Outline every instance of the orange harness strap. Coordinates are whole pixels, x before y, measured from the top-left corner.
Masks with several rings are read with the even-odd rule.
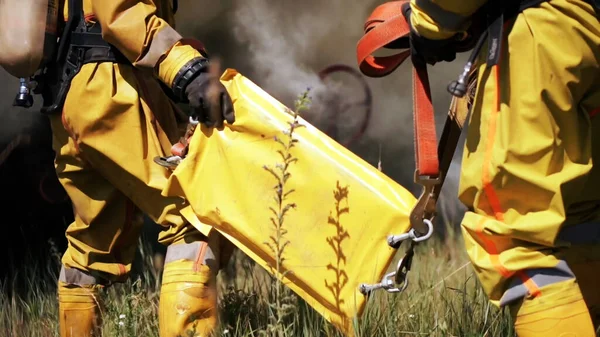
[[[410,49],[391,56],[375,57],[373,53],[391,43],[400,39],[406,39],[406,46],[410,45],[408,41],[410,28],[401,11],[401,6],[408,1],[393,1],[381,5],[376,8],[366,22],[364,28],[365,34],[358,43],[357,50],[357,58],[360,69],[365,75],[372,77],[382,77],[391,73],[411,55]],[[434,115],[426,66],[413,66],[413,106],[414,116],[415,150],[418,175],[436,177],[440,175],[437,148],[437,142]]]
[[[442,140],[453,140],[446,143],[451,146],[441,146],[438,150],[434,114],[426,64],[413,65],[413,106],[416,168],[415,175],[415,182],[423,186],[422,193],[410,216],[412,228],[422,235],[431,231],[429,226],[424,222],[431,220],[435,212],[436,199],[446,172],[440,172],[439,154],[444,154],[444,171],[448,168],[460,134],[460,129],[453,120],[447,124],[442,135]],[[370,77],[381,77],[389,75],[411,55],[409,36],[411,28],[402,13],[402,6],[409,0],[401,0],[388,2],[377,7],[367,20],[364,26],[365,35],[359,40],[357,47],[357,60],[362,73]],[[407,49],[394,55],[377,57],[372,54],[392,43],[407,46]]]

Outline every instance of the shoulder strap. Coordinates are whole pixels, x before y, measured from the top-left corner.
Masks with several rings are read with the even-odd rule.
[[[418,232],[423,234],[429,230],[423,220],[434,216],[436,201],[456,147],[462,126],[457,124],[458,119],[449,116],[438,148],[437,141],[434,114],[429,81],[426,65],[413,65],[412,85],[413,89],[413,106],[416,168],[415,175],[415,182],[423,186],[423,191],[411,214],[411,225]],[[402,14],[401,7],[407,0],[388,2],[377,7],[365,23],[364,29],[365,33],[358,43],[357,48],[357,59],[361,72],[370,77],[380,77],[388,75],[410,57],[409,42],[410,26]],[[394,46],[405,47],[404,51],[388,56],[372,56],[376,52],[394,42]],[[442,155],[442,161],[438,160]]]

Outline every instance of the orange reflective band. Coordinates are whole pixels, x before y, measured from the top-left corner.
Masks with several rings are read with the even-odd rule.
[[[201,242],[200,244],[201,246],[196,259],[194,263],[194,271],[197,272],[199,271],[199,266],[203,264],[206,253],[206,251],[208,247],[208,243],[206,242]]]
[[[495,98],[494,110],[490,112],[490,116],[488,126],[487,144],[484,156],[482,172],[482,184],[484,192],[489,202],[495,217],[498,221],[503,221],[504,218],[499,199],[491,183],[490,169],[489,166],[492,161],[493,150],[495,143],[497,124],[498,115],[500,112],[500,69],[499,64],[495,66],[496,93]]]
[[[515,273],[508,270],[507,268],[503,266],[499,258],[499,252],[494,242],[487,237],[484,232],[484,223],[488,220],[485,218],[481,218],[477,225],[476,232],[477,237],[480,239],[487,253],[489,254],[490,260],[493,266],[504,278],[509,278]]]
[[[524,285],[527,289],[532,297],[536,297],[542,294],[539,288],[532,278],[531,278],[522,270],[517,272],[517,276],[521,279]]]

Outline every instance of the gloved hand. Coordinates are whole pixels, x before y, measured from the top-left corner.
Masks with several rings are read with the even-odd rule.
[[[226,89],[219,80],[218,76],[208,71],[208,61],[205,59],[195,59],[186,64],[176,77],[174,81],[174,86],[173,90],[176,96],[182,101],[188,103],[192,110],[192,117],[208,127],[222,127],[225,120],[230,124],[235,123],[235,118],[232,101]]]
[[[455,60],[457,51],[456,48],[458,42],[465,36],[461,34],[458,34],[448,39],[436,40],[429,39],[419,35],[412,26],[411,21],[411,15],[412,11],[409,1],[402,5],[402,12],[408,23],[411,29],[410,38],[412,58],[413,64],[425,63],[433,65],[438,62],[445,61],[450,62]]]
[[[220,82],[218,78],[207,72],[201,72],[196,78],[189,83],[185,90],[190,106],[193,110],[193,115],[197,116],[199,121],[209,127],[222,127],[224,119],[230,124],[235,123],[235,118],[232,101],[226,89]]]

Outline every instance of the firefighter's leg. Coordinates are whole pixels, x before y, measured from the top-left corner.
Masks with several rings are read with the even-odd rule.
[[[487,70],[481,65],[479,83],[465,143],[459,192],[460,198],[470,210],[465,215],[462,226],[467,251],[484,289],[494,305],[513,305],[517,325],[524,336],[529,323],[538,320],[552,320],[557,316],[563,316],[547,336],[561,335],[576,327],[580,336],[594,336],[589,313],[585,312],[582,291],[572,267],[574,263],[565,257],[566,252],[579,242],[573,236],[559,237],[561,233],[572,229],[581,237],[593,239],[592,246],[598,246],[597,230],[600,225],[600,166],[592,164],[600,161],[600,119],[596,114],[600,105],[600,48],[600,26],[592,8],[584,1],[555,0],[527,10],[506,26],[499,65]],[[589,222],[587,229],[577,226]],[[574,315],[562,315],[566,310]],[[589,258],[600,260],[599,255]],[[523,303],[516,309],[519,300]]]
[[[189,225],[179,228],[170,228],[161,234],[159,238],[160,242],[168,245],[163,274],[159,310],[160,337],[195,336],[209,336],[214,330],[218,322],[216,279],[220,263],[220,237],[217,231],[211,231],[208,237],[200,234]]]
[[[597,241],[600,241],[600,226],[596,223],[584,223],[578,226],[574,226],[561,232],[560,237],[565,239],[565,241],[574,241],[578,243],[565,250],[560,256],[566,261],[576,278],[579,287],[589,311],[595,329],[600,329],[600,246]],[[577,227],[586,227],[585,230],[577,230]],[[584,233],[584,237],[580,237],[580,233]],[[574,235],[569,234],[574,233]]]
[[[81,193],[72,197],[76,206],[86,207],[87,199],[102,200],[122,194],[155,222],[165,227],[168,232],[175,233],[173,237],[165,239],[178,244],[177,237],[182,237],[184,242],[192,244],[191,249],[202,240],[198,231],[184,220],[179,210],[187,205],[184,199],[160,195],[171,172],[154,162],[154,158],[168,154],[172,143],[180,136],[177,129],[174,107],[162,90],[157,80],[145,73],[134,69],[130,66],[102,63],[85,65],[73,80],[62,116],[52,116],[53,128],[65,138],[59,144],[70,143],[77,156],[102,176],[97,179],[82,179],[76,186]],[[177,261],[170,257],[173,262],[165,271],[166,287],[178,290],[181,296],[167,296],[166,302],[185,312],[192,303],[201,307],[211,307],[214,299],[198,293],[198,284],[207,284],[213,277],[212,271],[199,260],[194,260],[188,269],[185,260]],[[114,194],[99,195],[94,186],[100,179],[115,187]],[[122,225],[122,219],[109,214],[100,213],[106,223],[114,221]],[[89,260],[91,269],[101,268],[102,260]],[[68,167],[59,163],[57,169],[59,176],[64,175]],[[91,235],[82,234],[87,243],[95,238]],[[93,234],[103,236],[102,228]],[[89,225],[89,219],[85,218],[81,223]],[[202,303],[192,301],[195,295]],[[89,247],[82,255],[89,256]],[[107,249],[98,249],[103,254]],[[69,164],[70,157],[65,160]]]
[[[60,337],[90,336],[99,336],[102,320],[102,303],[99,291],[106,283],[124,281],[130,271],[142,222],[141,216],[129,200],[82,160],[77,154],[73,142],[64,131],[58,129],[54,132],[57,155],[56,164],[61,168],[59,178],[72,201],[76,219],[68,228],[66,232],[68,247],[62,258],[62,266],[58,282],[59,315]]]
[[[521,280],[515,277],[501,299],[500,304],[509,306],[515,325],[516,332],[520,337],[535,336],[549,336],[562,333],[569,333],[574,336],[595,336],[594,332],[598,326],[597,317],[600,293],[597,288],[600,281],[600,248],[597,235],[600,227],[598,223],[592,222],[570,227],[559,234],[559,239],[576,243],[569,247],[558,250],[555,255],[560,261],[555,268],[531,269],[523,271],[529,281],[535,284],[539,289],[537,293],[531,294]],[[586,233],[587,237],[580,237],[581,232]]]
[[[513,319],[516,333],[520,337],[551,336],[584,336],[595,337],[595,330],[587,306],[576,280],[574,278],[570,280],[556,283],[540,288],[541,296],[525,298],[509,306]]]
[[[600,261],[591,261],[587,262],[584,262],[573,264],[571,268],[576,276],[580,288],[592,319],[592,321],[596,330],[600,329],[600,286],[599,288],[600,280]]]

